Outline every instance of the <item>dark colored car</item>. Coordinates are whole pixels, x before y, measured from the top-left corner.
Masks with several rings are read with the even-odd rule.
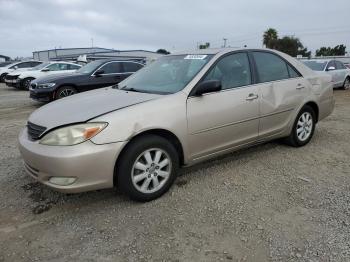
[[[124,61],[107,59],[109,60],[98,60],[91,62],[75,72],[71,74],[49,76],[43,78],[39,78],[31,82],[30,89],[30,96],[32,99],[44,102],[48,102],[78,93],[104,87],[115,85],[143,67],[144,65],[135,61]]]

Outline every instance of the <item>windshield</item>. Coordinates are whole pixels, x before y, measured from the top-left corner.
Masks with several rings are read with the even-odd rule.
[[[327,63],[327,61],[317,61],[311,60],[313,61],[303,61],[303,63],[311,69],[315,71],[324,71],[324,69]]]
[[[120,89],[147,93],[168,94],[175,93],[183,89],[205,65],[211,59],[212,55],[175,55],[171,56],[165,56],[160,58],[156,61],[145,67],[130,77],[119,84]]]
[[[82,67],[78,70],[77,69],[76,73],[85,74],[89,74],[93,72],[97,67],[101,65],[101,61],[95,61],[91,62]]]
[[[43,63],[36,66],[28,70],[31,70],[29,71],[40,70],[42,69],[51,63],[45,62],[47,63]]]

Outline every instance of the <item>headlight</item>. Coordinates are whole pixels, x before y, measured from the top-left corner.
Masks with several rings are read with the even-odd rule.
[[[38,84],[38,86],[36,87],[41,88],[50,88],[55,86],[57,84],[55,83],[46,83],[44,84]]]
[[[88,123],[84,124],[79,124],[65,127],[54,130],[45,135],[40,141],[39,143],[44,145],[59,146],[64,146],[75,145],[83,142],[93,137],[103,130],[107,125],[107,123]]]

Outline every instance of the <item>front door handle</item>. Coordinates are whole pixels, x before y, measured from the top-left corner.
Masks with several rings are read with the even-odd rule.
[[[248,94],[250,95],[246,98],[247,101],[251,101],[257,99],[258,99],[259,96],[256,94],[250,93],[252,94]]]
[[[301,89],[305,88],[305,86],[301,84],[298,84],[296,88],[297,89]]]

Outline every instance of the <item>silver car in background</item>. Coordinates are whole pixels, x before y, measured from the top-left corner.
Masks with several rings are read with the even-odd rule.
[[[349,89],[350,87],[350,69],[345,66],[342,62],[336,60],[326,59],[312,59],[310,60],[304,60],[303,63],[313,70],[316,71],[321,71],[329,73],[332,77],[332,80],[334,84],[334,88],[338,88]]]
[[[331,78],[328,74],[319,75],[297,60],[283,53],[265,49],[208,49],[174,54],[162,57],[122,82],[117,86],[86,92],[59,100],[44,106],[32,113],[26,126],[19,136],[19,146],[27,171],[33,178],[58,191],[71,193],[106,188],[117,187],[133,199],[140,201],[147,201],[157,198],[166,192],[175,180],[179,167],[192,165],[239,149],[283,137],[287,143],[295,147],[305,146],[311,139],[317,123],[332,113],[334,107],[333,90]]]

